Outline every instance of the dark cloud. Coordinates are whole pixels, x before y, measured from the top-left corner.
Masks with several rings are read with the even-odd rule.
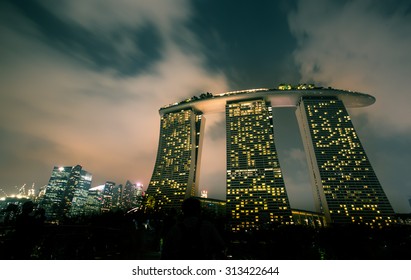
[[[157,62],[161,57],[161,52],[164,46],[164,42],[157,27],[153,22],[146,20],[138,24],[132,25],[125,24],[119,28],[109,29],[105,31],[97,31],[86,26],[75,20],[67,20],[71,15],[53,9],[53,5],[44,5],[35,1],[16,1],[12,2],[21,13],[23,15],[35,25],[39,33],[37,37],[46,44],[83,63],[95,71],[103,71],[106,69],[111,69],[121,75],[134,75],[149,70],[150,66]]]
[[[189,27],[196,31],[196,35],[203,48],[203,52],[207,57],[207,66],[211,69],[222,71],[228,79],[232,90],[248,88],[273,87],[283,82],[297,82],[299,78],[298,70],[292,60],[291,54],[296,45],[296,40],[289,32],[287,17],[290,1],[270,1],[266,0],[257,2],[241,1],[234,2],[227,0],[221,1],[193,1],[193,9],[201,16],[193,17],[189,23]]]
[[[389,4],[377,4],[381,1],[341,1],[333,3],[326,1],[319,1],[315,4],[300,1],[297,10],[290,17],[290,26],[298,41],[299,46],[294,53],[295,59],[300,68],[302,80],[312,80],[320,84],[367,92],[377,97],[377,104],[367,109],[368,113],[373,115],[372,119],[379,125],[383,123],[394,130],[411,130],[410,124],[402,114],[409,99],[407,79],[411,73],[411,57],[408,51],[411,47],[411,15],[404,6],[404,2],[400,1],[398,5]],[[387,5],[391,8],[385,9]]]

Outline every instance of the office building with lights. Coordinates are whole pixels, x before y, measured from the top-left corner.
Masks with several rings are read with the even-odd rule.
[[[115,186],[114,187],[112,191],[112,209],[114,210],[123,208],[122,207],[123,187],[123,186],[124,185],[120,184]]]
[[[141,206],[143,198],[143,185],[140,183],[133,183],[128,180],[127,181],[124,188],[123,195],[122,204],[122,208],[126,210],[137,209]]]
[[[85,206],[87,202],[88,192],[88,191],[91,187],[92,179],[92,174],[84,170],[80,170],[80,179],[77,186],[74,190],[74,194],[72,199],[71,208],[69,208],[69,216],[73,217],[76,216],[80,216],[85,214]]]
[[[379,182],[366,154],[352,123],[343,101],[336,96],[313,96],[302,96],[296,112],[308,161],[317,211],[324,213],[327,223],[344,224],[351,223],[368,225],[374,227],[379,227],[391,224],[394,220],[394,212]]]
[[[104,186],[102,195],[102,199],[101,212],[108,212],[112,210],[113,208],[113,196],[116,186],[114,182],[107,181]]]
[[[201,156],[201,145],[203,121],[203,114],[225,112],[226,118],[227,153],[226,188],[226,205],[230,228],[235,231],[262,228],[275,224],[288,224],[293,223],[292,215],[275,145],[272,107],[286,107],[295,108],[309,166],[317,214],[324,218],[327,224],[362,224],[374,227],[392,224],[394,212],[373,170],[351,121],[346,108],[353,108],[369,106],[375,102],[375,98],[367,94],[330,88],[316,87],[312,85],[281,85],[275,89],[262,88],[227,92],[215,95],[208,93],[160,108],[161,123],[160,138],[156,162],[148,192],[159,208],[172,207],[179,208],[184,198],[196,194]]]
[[[88,192],[87,201],[85,206],[85,210],[84,210],[86,215],[97,215],[101,213],[101,211],[103,200],[103,193],[105,186],[106,185],[100,185],[89,189]]]
[[[192,196],[197,195],[198,187],[197,182],[199,174],[202,142],[202,129],[204,124],[204,120],[201,113],[191,109],[175,111],[165,114],[161,117],[161,124],[158,151],[153,174],[147,190],[147,195],[154,198],[156,210],[165,210],[171,208],[179,208],[185,198]]]
[[[60,220],[65,216],[69,216],[71,215],[70,211],[72,207],[74,197],[75,199],[75,205],[79,204],[82,199],[80,197],[83,189],[90,187],[92,179],[92,175],[86,171],[81,169],[83,168],[79,165],[71,166],[61,167],[55,166],[53,170],[48,184],[45,190],[45,194],[40,202],[40,206],[44,208],[46,212],[46,217],[51,220]]]
[[[276,150],[274,140],[273,116],[270,104],[261,98],[252,100],[228,102],[226,106],[227,162],[227,214],[229,218],[231,230],[236,231],[267,226],[274,223],[283,224],[290,224],[292,220],[291,211]]]

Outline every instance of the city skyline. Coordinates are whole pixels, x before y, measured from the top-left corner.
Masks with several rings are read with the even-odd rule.
[[[72,166],[80,164],[93,174],[93,187],[107,181],[122,182],[129,180],[148,185],[154,166],[159,134],[158,108],[206,92],[218,93],[249,88],[263,87],[272,88],[281,83],[297,84],[301,82],[368,93],[376,97],[376,103],[368,108],[349,109],[355,127],[384,190],[396,212],[409,213],[411,209],[408,202],[411,186],[407,176],[410,155],[408,145],[411,140],[411,126],[407,105],[409,101],[410,37],[410,5],[405,1],[392,1],[388,3],[352,1],[307,3],[303,1],[262,1],[257,4],[239,0],[234,6],[230,1],[178,1],[172,5],[165,1],[109,1],[99,9],[92,9],[97,2],[52,4],[39,1],[5,1],[1,3],[0,43],[0,187],[7,193],[24,184],[40,187],[47,184],[52,166]],[[314,206],[303,146],[293,110],[286,108],[274,108],[278,130],[276,143],[291,207],[313,210]],[[204,141],[202,172],[199,188],[208,190],[209,197],[223,198],[225,194],[225,170],[225,129],[224,114],[206,116],[206,137]]]

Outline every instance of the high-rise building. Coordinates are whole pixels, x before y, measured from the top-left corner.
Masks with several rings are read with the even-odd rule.
[[[230,226],[233,231],[259,227],[275,223],[282,224],[290,224],[292,220],[291,210],[274,142],[274,134],[272,109],[269,103],[261,99],[228,102],[226,106],[227,160],[227,212],[230,222]]]
[[[71,166],[63,167],[59,167],[55,166],[53,170],[48,184],[45,190],[45,193],[42,200],[39,204],[46,210],[46,215],[50,220],[54,220],[62,216],[62,207],[64,196],[66,186],[67,188],[67,183],[73,167]]]
[[[284,224],[292,223],[292,215],[274,141],[274,135],[272,107],[297,107],[296,112],[307,156],[318,214],[325,217],[326,223],[361,224],[377,227],[393,223],[393,210],[374,172],[356,133],[346,108],[369,106],[375,102],[375,98],[367,94],[303,84],[296,87],[289,85],[280,85],[277,90],[263,88],[228,92],[215,95],[208,93],[160,108],[161,122],[160,138],[156,162],[148,190],[149,197],[147,205],[151,205],[154,200],[158,208],[180,207],[184,198],[197,194],[199,168],[201,157],[203,114],[226,111],[227,158],[227,211],[231,230],[259,229],[274,223]]]
[[[116,187],[114,182],[107,181],[104,186],[102,197],[102,202],[101,211],[104,212],[108,212],[112,210],[113,208],[113,195],[115,188]]]
[[[80,216],[85,214],[85,206],[87,202],[88,192],[91,187],[92,179],[92,174],[84,170],[81,170],[80,177],[80,179],[76,188],[75,189],[71,207],[69,213],[69,215],[73,217],[76,216]]]
[[[345,224],[349,223],[362,224],[378,227],[391,224],[394,219],[394,212],[376,176],[352,123],[343,101],[334,96],[303,96],[296,111],[307,156],[315,199],[317,211],[323,213],[328,223]]]
[[[92,178],[91,174],[82,169],[80,165],[73,166],[61,167],[55,166],[44,194],[43,198],[39,204],[45,209],[47,218],[51,220],[59,220],[65,216],[69,216],[75,194],[78,189],[90,187]]]
[[[143,197],[143,185],[139,183],[135,184],[132,183],[128,180],[125,185],[123,193],[122,206],[122,208],[128,211],[129,210],[138,208],[141,206]]]
[[[113,204],[112,209],[120,209],[122,205],[123,187],[123,186],[121,183],[113,188],[112,195],[112,200]]]
[[[97,215],[101,213],[102,204],[103,198],[103,193],[105,185],[101,185],[89,189],[88,192],[87,201],[85,207],[85,214],[88,215]]]
[[[159,210],[163,210],[171,208],[179,208],[184,199],[191,196],[197,195],[198,189],[197,183],[199,174],[202,140],[202,128],[204,124],[204,119],[200,113],[190,109],[171,112],[162,116],[157,157],[152,177],[147,190],[147,195],[154,198],[155,202],[155,208]]]

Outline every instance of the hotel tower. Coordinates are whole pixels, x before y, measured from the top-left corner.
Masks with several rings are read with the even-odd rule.
[[[345,224],[349,223],[364,224],[372,226],[380,226],[387,225],[393,222],[393,210],[377,178],[355,130],[350,117],[342,101],[335,96],[324,97],[320,96],[309,96],[301,98],[296,112],[307,157],[311,177],[315,204],[317,212],[324,213],[326,220],[330,223]]]
[[[226,158],[227,162],[226,183],[227,215],[230,227],[232,231],[264,228],[273,224],[292,224],[292,214],[275,145],[275,129],[273,125],[273,107],[286,107],[295,108],[307,158],[314,198],[317,212],[324,215],[328,224],[364,224],[375,228],[392,224],[394,212],[380,184],[354,128],[346,108],[367,107],[375,102],[375,98],[367,94],[350,91],[304,85],[293,87],[289,85],[282,85],[276,89],[254,89],[228,92],[214,95],[208,93],[160,108],[161,125],[157,157],[152,177],[147,192],[148,196],[154,201],[157,209],[179,208],[184,199],[197,194],[199,181],[204,120],[203,114],[225,112],[226,116]]]
[[[273,118],[272,109],[269,103],[261,98],[252,100],[228,102],[226,106],[227,160],[227,214],[229,218],[231,230],[235,231],[250,228],[259,228],[272,223],[289,224],[292,220],[291,211],[274,142]]]
[[[161,122],[159,143],[157,157],[152,177],[147,190],[148,195],[154,198],[155,206],[158,210],[166,210],[172,208],[179,208],[185,198],[196,195],[198,191],[198,187],[197,183],[199,174],[202,140],[202,129],[204,126],[204,119],[200,112],[190,109],[164,114],[161,118]]]

